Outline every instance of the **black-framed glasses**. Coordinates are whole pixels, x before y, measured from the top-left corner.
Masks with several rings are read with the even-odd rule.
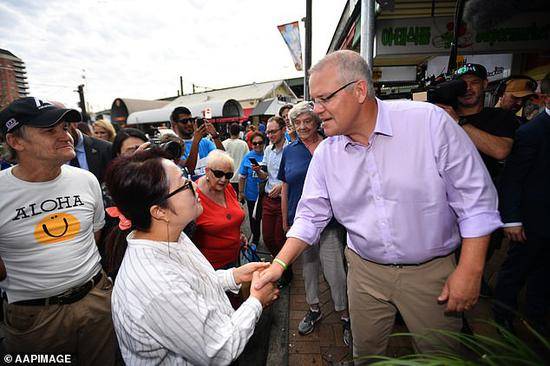
[[[234,173],[232,172],[225,172],[221,170],[218,170],[210,169],[214,176],[219,179],[225,176],[226,179],[229,180],[233,177]]]
[[[191,123],[193,123],[195,120],[195,118],[184,118],[176,120],[176,122],[184,124]]]
[[[347,87],[359,81],[360,80],[355,80],[345,84],[333,92],[328,95],[324,97],[321,97],[315,98],[311,101],[315,104],[319,104],[323,105],[329,102],[331,98],[332,98],[341,91]]]
[[[252,142],[252,145],[255,146],[263,145],[265,143],[262,141],[255,141],[257,142]]]
[[[282,129],[278,129],[274,130],[270,130],[266,131],[266,135],[269,135],[274,134],[281,130]]]
[[[196,196],[196,193],[194,189],[193,184],[191,180],[187,180],[182,186],[169,193],[165,196],[160,199],[158,203],[165,201],[176,194],[187,189],[190,189],[194,196]]]

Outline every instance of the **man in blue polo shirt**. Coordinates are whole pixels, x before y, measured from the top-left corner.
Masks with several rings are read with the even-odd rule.
[[[176,107],[173,111],[170,117],[172,128],[180,138],[184,140],[185,146],[185,150],[181,158],[180,165],[185,166],[191,174],[193,180],[197,179],[201,176],[205,174],[206,158],[211,151],[216,149],[225,150],[217,132],[211,123],[206,122],[196,127],[196,118],[193,118],[189,109],[185,107]],[[212,140],[205,138],[210,133]]]

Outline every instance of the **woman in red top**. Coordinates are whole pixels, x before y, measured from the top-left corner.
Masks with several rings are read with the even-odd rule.
[[[236,193],[229,182],[234,173],[234,161],[225,151],[215,150],[209,154],[207,159],[206,174],[197,181],[199,195],[203,209],[203,214],[197,218],[194,236],[194,241],[205,256],[215,269],[230,268],[236,265],[239,254],[241,243],[246,241],[246,237],[239,231],[245,216],[245,214],[238,201]]]

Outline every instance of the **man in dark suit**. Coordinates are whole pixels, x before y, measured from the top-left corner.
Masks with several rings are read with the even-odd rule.
[[[550,73],[542,82],[541,88],[546,106],[546,110],[534,119],[518,129],[512,151],[507,161],[502,175],[501,196],[501,205],[500,209],[506,237],[511,241],[507,257],[498,275],[495,297],[496,302],[493,308],[496,321],[513,332],[514,312],[517,308],[517,297],[523,285],[527,284],[525,314],[533,327],[543,333],[548,333],[544,323],[544,316],[550,304],[550,286],[546,283],[550,276],[550,101]]]
[[[86,135],[80,132],[77,128],[77,123],[70,123],[70,133],[74,141],[76,156],[70,163],[71,165],[79,167],[89,171],[94,174],[100,183],[102,183],[104,174],[107,166],[112,158],[112,144],[106,141],[97,139]]]

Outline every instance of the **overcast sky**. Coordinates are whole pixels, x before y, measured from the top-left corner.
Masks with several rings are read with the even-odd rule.
[[[216,88],[301,76],[295,69],[288,49],[277,29],[278,25],[302,19],[305,15],[305,0],[153,0],[50,0],[44,1],[22,0],[0,0],[0,47],[9,50],[25,62],[31,95],[62,102],[74,108],[79,97],[74,91],[77,85],[84,83],[88,103],[94,111],[110,108],[113,99],[117,97],[152,99],[174,96],[179,88],[179,75],[183,76],[185,94],[191,92],[192,84]],[[313,0],[313,63],[325,54],[347,0]],[[304,48],[303,22],[300,23]]]

